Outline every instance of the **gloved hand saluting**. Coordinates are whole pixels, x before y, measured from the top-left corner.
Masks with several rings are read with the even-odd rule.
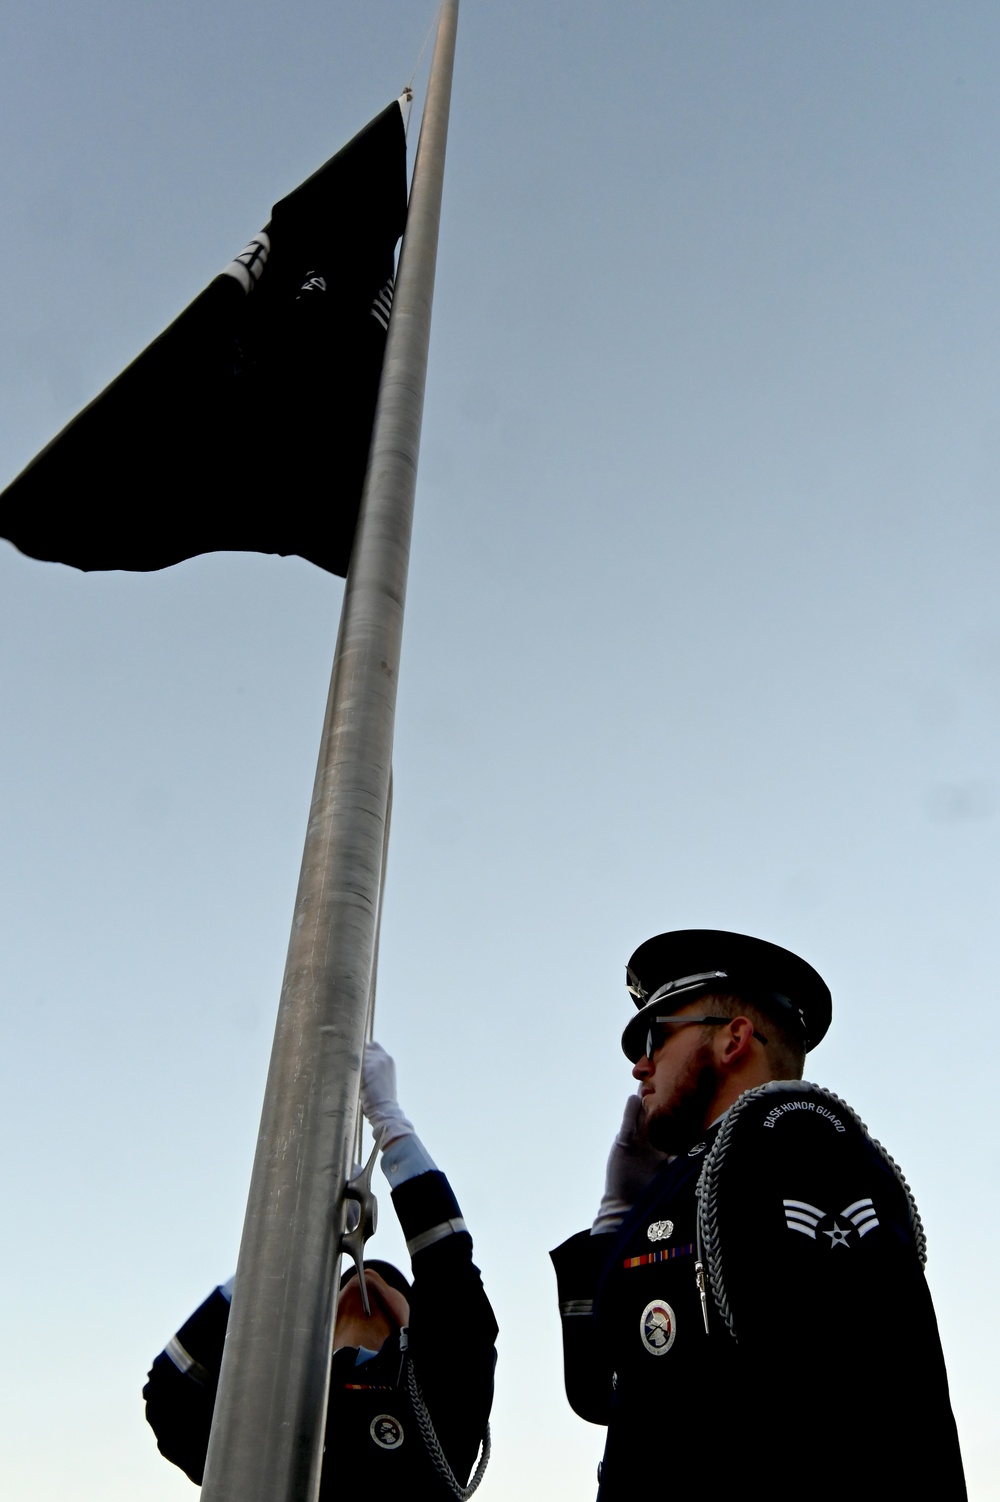
[[[604,1193],[592,1230],[592,1235],[616,1230],[633,1205],[645,1190],[657,1170],[667,1159],[667,1155],[658,1151],[650,1145],[646,1136],[640,1095],[632,1093],[627,1100],[620,1128],[612,1146],[607,1163]]]
[[[396,1097],[396,1070],[393,1058],[374,1040],[366,1042],[362,1071],[361,1102],[364,1115],[383,1151],[393,1141],[416,1134],[413,1125],[403,1113]]]

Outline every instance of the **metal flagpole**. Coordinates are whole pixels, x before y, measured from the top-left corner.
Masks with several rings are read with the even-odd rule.
[[[202,1495],[203,1502],[315,1502],[319,1487],[347,1178],[350,1173],[369,992],[388,794],[397,679],[428,345],[459,0],[443,0],[416,157],[364,494],[346,588],[235,1284]]]

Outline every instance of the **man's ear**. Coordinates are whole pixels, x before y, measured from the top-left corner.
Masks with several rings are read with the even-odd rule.
[[[719,1063],[724,1068],[732,1068],[742,1063],[749,1055],[753,1039],[753,1022],[745,1016],[739,1016],[731,1020],[728,1026],[719,1030]]]

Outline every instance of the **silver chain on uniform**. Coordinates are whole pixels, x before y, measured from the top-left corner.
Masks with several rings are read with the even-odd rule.
[[[490,1458],[491,1446],[490,1428],[488,1422],[483,1437],[479,1460],[468,1486],[463,1486],[454,1475],[435,1431],[414,1367],[412,1359],[406,1356],[406,1379],[408,1391],[415,1417],[425,1446],[433,1466],[458,1502],[466,1502],[475,1493],[483,1478]]]
[[[926,1236],[913,1194],[900,1168],[881,1144],[874,1138],[853,1108],[831,1091],[804,1081],[770,1081],[744,1093],[729,1111],[711,1149],[707,1155],[696,1187],[697,1205],[697,1263],[707,1265],[708,1279],[718,1312],[734,1338],[738,1340],[724,1279],[718,1207],[720,1171],[737,1122],[745,1110],[761,1096],[769,1093],[800,1094],[811,1092],[832,1103],[858,1127],[896,1178],[904,1194],[917,1255],[922,1267],[927,1263]]]

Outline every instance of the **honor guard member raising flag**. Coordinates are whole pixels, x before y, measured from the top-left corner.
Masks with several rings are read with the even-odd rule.
[[[356,1272],[344,1276],[338,1303],[328,1409],[328,1431],[319,1496],[362,1496],[371,1502],[411,1498],[436,1502],[470,1496],[484,1472],[489,1452],[488,1420],[492,1401],[497,1325],[472,1257],[472,1242],[449,1184],[435,1166],[397,1102],[394,1060],[375,1042],[365,1049],[361,1097],[364,1114],[382,1147],[382,1164],[412,1260],[413,1284],[386,1262],[365,1262],[370,1313],[366,1313]],[[157,1356],[145,1387],[146,1413],[162,1453],[198,1484],[202,1482],[232,1289],[231,1283],[216,1289]],[[481,1446],[482,1454],[471,1484],[467,1484]]]
[[[842,1099],[801,1079],[806,1054],[828,1031],[831,993],[811,965],[776,945],[734,933],[696,930],[662,934],[643,943],[628,962],[627,985],[637,1008],[621,1039],[640,1089],[629,1100],[609,1158],[604,1196],[592,1229],[573,1237],[552,1254],[558,1277],[568,1399],[577,1414],[609,1430],[600,1473],[599,1502],[634,1502],[644,1496],[700,1499],[799,1496],[820,1502],[867,1502],[888,1497],[964,1499],[966,1491],[940,1342],[923,1270],[926,1243],[914,1200],[899,1169]]]

